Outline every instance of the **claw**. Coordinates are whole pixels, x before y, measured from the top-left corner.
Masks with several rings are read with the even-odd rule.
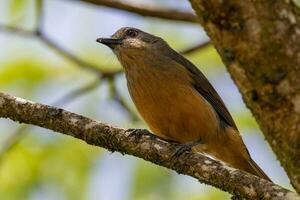
[[[179,144],[177,148],[176,147],[176,151],[173,156],[176,156],[177,157],[181,155],[185,152],[189,152],[193,150],[192,149],[193,147],[198,145],[201,144],[202,144],[200,140],[196,141],[190,142],[189,143]]]
[[[126,133],[129,132],[129,136],[128,134],[129,137],[134,136],[138,138],[139,139],[144,135],[148,135],[151,133],[146,129],[128,129],[127,128]]]

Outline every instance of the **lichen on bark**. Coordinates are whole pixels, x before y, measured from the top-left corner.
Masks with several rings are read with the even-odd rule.
[[[174,156],[178,148],[178,144],[165,141],[158,138],[148,132],[149,131],[135,129],[134,132],[114,127],[62,109],[32,102],[6,94],[0,92],[0,117],[39,126],[83,140],[89,144],[105,148],[111,151],[117,151],[123,154],[133,155],[174,170],[178,173],[185,174],[195,178],[201,182],[209,184],[231,193],[237,198],[256,199],[273,199],[280,200],[288,199],[299,200],[300,198],[296,194],[273,183],[242,171],[231,168],[217,161],[211,159],[199,153],[187,152],[179,156]]]
[[[199,18],[201,23],[207,32],[223,60],[228,70],[239,89],[247,106],[251,110],[267,140],[290,178],[292,184],[299,193],[300,191],[300,118],[299,109],[300,79],[300,10],[293,1],[276,1],[270,0],[262,1],[214,0],[210,1],[200,0],[190,0],[191,3]]]

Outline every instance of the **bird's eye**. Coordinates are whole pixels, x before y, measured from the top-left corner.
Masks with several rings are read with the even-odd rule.
[[[136,30],[130,29],[128,31],[127,29],[126,35],[133,38],[134,36],[135,38],[138,34],[138,32]]]

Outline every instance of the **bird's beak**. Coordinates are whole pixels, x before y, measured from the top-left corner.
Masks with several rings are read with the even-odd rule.
[[[122,44],[122,39],[118,39],[106,38],[98,38],[96,41],[105,45],[112,49],[113,49],[118,45]]]

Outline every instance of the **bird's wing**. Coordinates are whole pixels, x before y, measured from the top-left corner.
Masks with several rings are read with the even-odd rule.
[[[191,74],[191,76],[193,80],[193,85],[196,90],[210,103],[215,110],[219,117],[221,122],[221,126],[226,125],[234,128],[237,129],[236,125],[233,119],[225,105],[220,97],[208,80],[197,67],[196,67],[188,60],[181,55],[176,52],[177,51],[172,50],[172,53],[169,52],[166,56],[167,56],[173,60],[186,68]]]

